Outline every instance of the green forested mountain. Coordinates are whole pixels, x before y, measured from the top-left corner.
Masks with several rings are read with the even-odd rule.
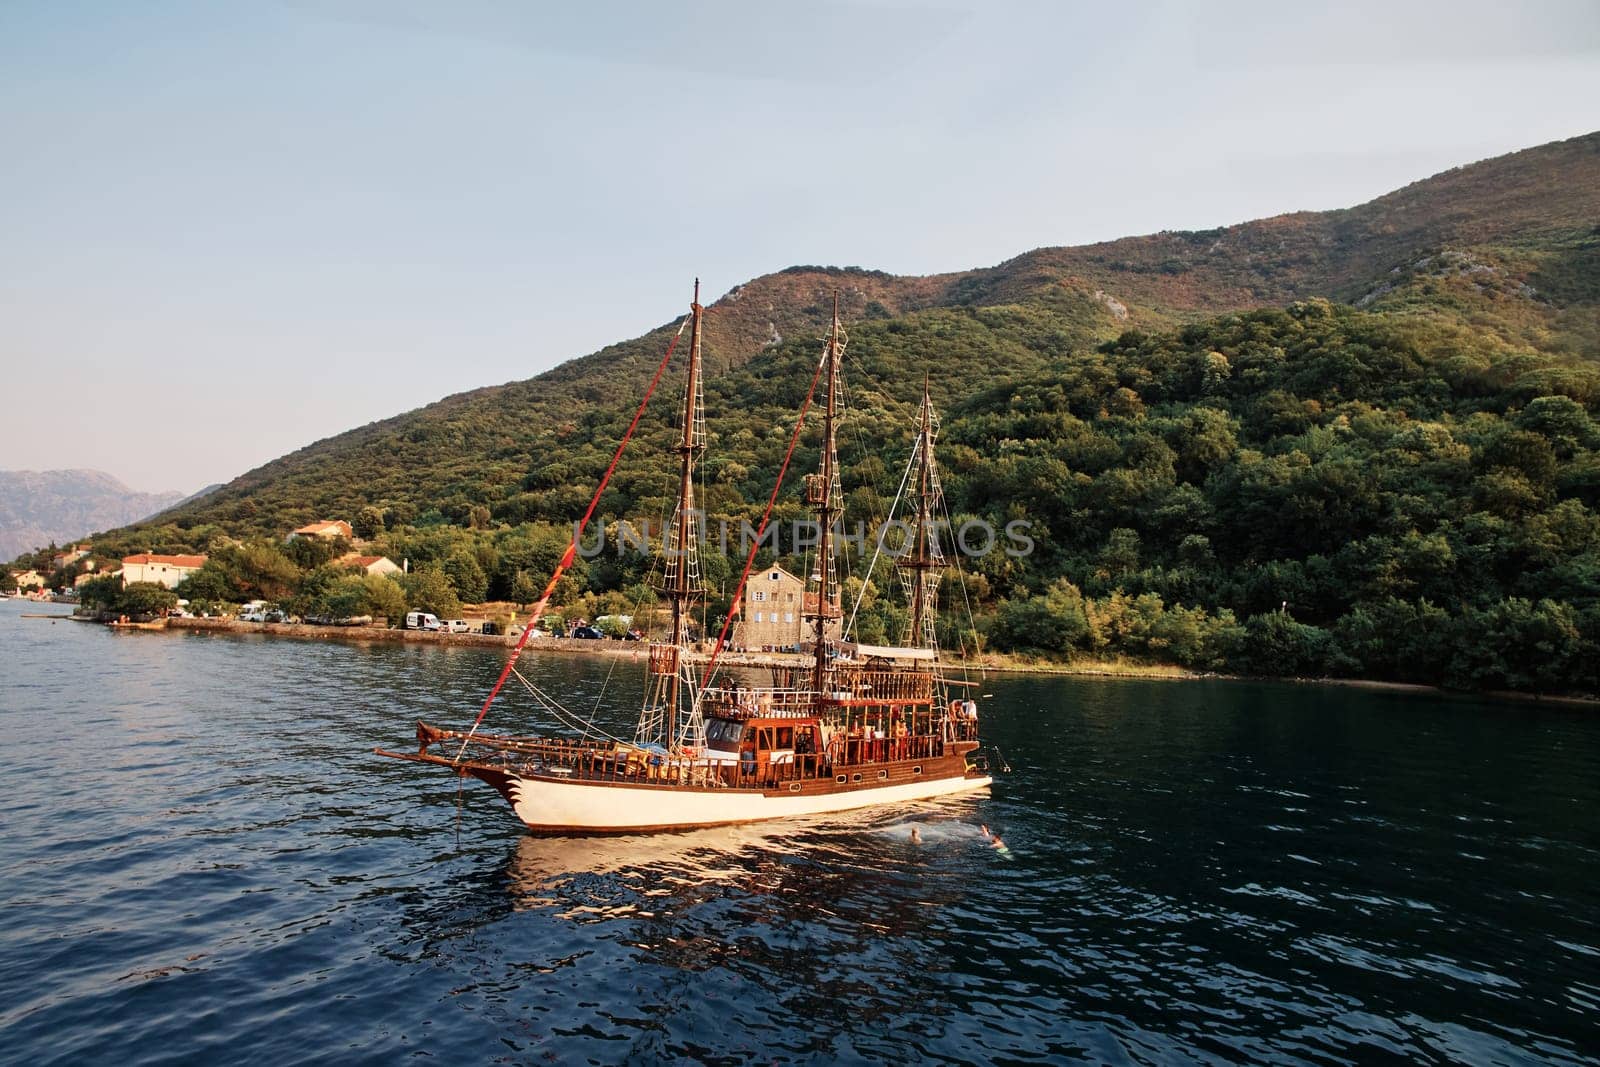
[[[973,599],[981,638],[951,612],[950,639],[1045,654],[1114,653],[1240,670],[1357,674],[1495,687],[1594,692],[1600,643],[1600,133],[1456,169],[1349,210],[1289,215],[1201,233],[1166,233],[1085,247],[1040,249],[989,269],[919,279],[851,269],[794,268],[741,285],[707,309],[709,442],[704,503],[713,517],[752,518],[764,501],[812,368],[832,292],[838,290],[850,332],[851,421],[842,441],[849,502],[867,519],[893,494],[924,373],[944,414],[942,448],[952,515],[1032,523],[1033,554],[975,560],[955,599]],[[146,524],[97,537],[97,545],[152,550],[203,549],[220,536],[274,538],[309,518],[351,517],[395,557],[440,564],[466,595],[511,595],[537,577],[585,501],[676,323],[522,382],[478,390],[308,446]],[[660,519],[671,495],[670,401],[658,404],[602,504],[607,518]],[[642,562],[608,557],[581,574],[593,591],[636,587],[646,575]],[[865,628],[892,631],[897,609],[869,596]]]

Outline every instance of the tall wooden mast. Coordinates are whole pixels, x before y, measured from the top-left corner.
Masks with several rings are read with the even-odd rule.
[[[925,646],[936,606],[932,601],[933,591],[927,578],[928,573],[941,565],[936,546],[931,539],[935,483],[932,465],[933,453],[933,413],[928,380],[925,375],[917,441],[918,474],[917,509],[910,556],[899,564],[913,573],[910,588],[910,625],[907,644]]]
[[[833,487],[836,479],[835,426],[837,411],[837,382],[841,331],[837,291],[834,295],[831,328],[825,353],[825,371],[827,385],[820,475],[809,480],[814,488],[807,494],[815,508],[819,529],[817,566],[819,576],[815,622],[815,663],[814,689],[819,693],[826,691],[829,660],[827,628],[833,593],[833,579],[831,526],[840,509],[835,507]]]
[[[705,447],[701,362],[703,309],[699,301],[699,282],[696,278],[691,311],[691,332],[682,410],[682,431],[671,450],[679,456],[679,488],[674,513],[663,539],[663,579],[658,591],[670,601],[671,627],[669,640],[651,645],[649,673],[654,679],[653,694],[645,701],[635,739],[639,744],[658,744],[669,747],[700,744],[700,728],[693,693],[684,694],[686,665],[682,654],[688,645],[693,601],[700,595],[699,528],[694,498],[694,475],[698,457]]]
[[[680,456],[680,480],[674,542],[670,550],[667,594],[671,602],[672,618],[672,644],[681,649],[688,645],[689,603],[698,592],[698,549],[694,515],[693,480],[696,457],[704,448],[704,435],[700,427],[701,353],[703,308],[699,301],[699,281],[697,277],[691,306],[692,318],[684,403],[681,441],[675,450]],[[680,704],[681,671],[674,671],[668,702],[668,723],[677,724]]]

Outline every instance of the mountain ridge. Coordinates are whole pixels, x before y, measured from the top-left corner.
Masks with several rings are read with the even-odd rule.
[[[1163,330],[1221,314],[1278,306],[1313,297],[1349,302],[1365,299],[1370,310],[1408,311],[1421,298],[1431,315],[1446,298],[1467,302],[1457,313],[1489,322],[1508,343],[1593,356],[1600,295],[1582,289],[1562,306],[1543,299],[1529,280],[1567,256],[1592,254],[1584,245],[1600,223],[1600,132],[1446,170],[1354,207],[1321,212],[1295,212],[1203,231],[1165,231],[1088,245],[1036,248],[990,267],[920,276],[900,276],[858,268],[792,266],[736,285],[706,307],[705,348],[710,382],[722,380],[791,346],[821,336],[837,290],[844,319],[869,348],[891,322],[916,330],[961,308],[1045,307],[1056,320],[1050,342],[1028,341],[988,370],[998,375],[1026,369],[1051,352],[1090,348],[1129,330]],[[162,516],[185,527],[213,521],[233,530],[257,529],[246,499],[280,489],[270,509],[275,518],[310,518],[367,504],[407,503],[419,512],[450,497],[489,489],[488,506],[557,455],[564,441],[602,427],[619,380],[648,372],[681,319],[576,358],[531,378],[473,389],[306,445]],[[362,472],[362,490],[329,491],[327,474],[345,465]],[[1473,266],[1440,273],[1413,265],[1453,249]],[[474,448],[486,466],[483,479],[464,469],[435,470]],[[1489,307],[1481,281],[1491,275],[1504,279],[1505,300]],[[935,373],[940,401],[956,399],[958,389],[946,390]]]

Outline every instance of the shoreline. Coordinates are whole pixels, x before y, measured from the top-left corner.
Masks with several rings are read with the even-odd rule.
[[[247,623],[232,619],[190,618],[169,618],[167,630],[207,633],[260,634],[304,640],[372,641],[460,646],[514,648],[518,638],[513,636],[414,630],[373,626],[328,626],[299,623]],[[604,654],[642,658],[647,646],[641,642],[623,642],[606,639],[590,640],[548,637],[529,641],[524,650],[536,648],[580,654]]]
[[[1073,664],[992,660],[987,657],[974,661],[954,661],[951,667],[986,674],[1099,678],[1109,680],[1263,682],[1355,688],[1369,691],[1457,698],[1479,698],[1512,703],[1583,708],[1600,707],[1600,698],[1505,691],[1458,690],[1439,685],[1353,678],[1278,676],[1249,676],[1190,671],[1174,665],[1146,664],[1099,660]],[[323,626],[300,623],[244,623],[235,619],[170,618],[167,632],[256,634],[302,640],[330,640],[356,642],[416,643],[455,646],[513,648],[518,638],[507,635],[462,634],[371,626]],[[536,649],[568,655],[604,655],[643,659],[649,646],[643,642],[548,637],[530,641],[524,651]],[[79,616],[49,616],[88,622],[97,621]]]

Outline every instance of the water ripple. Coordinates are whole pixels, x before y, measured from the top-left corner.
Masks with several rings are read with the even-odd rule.
[[[219,636],[117,635],[86,626],[33,627],[0,604],[0,709],[15,756],[6,802],[8,864],[0,880],[0,1041],[18,1063],[222,1061],[389,1063],[414,1054],[460,1062],[695,1059],[711,1062],[1339,1062],[1374,1059],[1587,1063],[1600,1048],[1600,835],[1600,724],[1584,713],[1276,685],[992,681],[987,726],[1017,769],[987,796],[804,822],[596,840],[526,837],[491,792],[368,755],[373,744],[402,744],[416,716],[462,721],[500,661],[494,650],[299,643]],[[610,664],[556,659],[534,663],[548,685],[582,708],[594,707]],[[631,671],[617,671],[612,728],[639,697]],[[1010,862],[987,848],[977,825],[994,825],[1013,847]]]

